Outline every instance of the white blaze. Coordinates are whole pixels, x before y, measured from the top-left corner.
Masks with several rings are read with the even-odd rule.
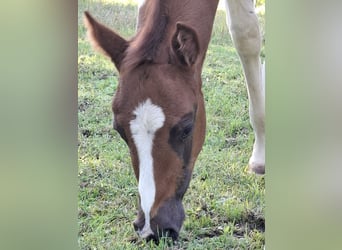
[[[153,233],[150,227],[150,212],[154,202],[156,189],[155,184],[153,170],[153,163],[152,152],[154,136],[156,131],[163,126],[165,120],[165,116],[162,110],[159,106],[152,104],[151,100],[149,99],[139,105],[132,113],[137,117],[130,121],[130,128],[135,145],[136,146],[139,160],[139,183],[138,187],[141,200],[141,207],[145,215],[145,224],[143,229],[139,233],[142,238],[146,238]]]

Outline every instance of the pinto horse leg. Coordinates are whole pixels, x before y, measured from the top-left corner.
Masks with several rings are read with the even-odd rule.
[[[258,19],[255,13],[255,8],[252,0],[225,0],[227,23],[234,45],[236,48],[240,58],[243,68],[247,84],[249,103],[249,107],[250,121],[254,131],[255,138],[252,155],[249,161],[249,170],[260,175],[265,173],[265,101],[264,78],[264,71],[262,68],[260,60],[261,40]]]

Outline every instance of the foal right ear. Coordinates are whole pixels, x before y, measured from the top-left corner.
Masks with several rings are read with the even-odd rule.
[[[191,66],[195,63],[199,53],[199,43],[197,35],[195,31],[190,27],[178,22],[176,25],[176,31],[173,36],[171,46],[174,53],[178,59],[179,62],[183,65],[187,66]]]
[[[98,50],[107,56],[111,58],[117,69],[120,70],[121,63],[124,57],[124,53],[128,46],[128,42],[123,38],[109,28],[98,22],[86,11],[84,14],[84,23],[87,29],[87,34],[90,41],[94,49]]]

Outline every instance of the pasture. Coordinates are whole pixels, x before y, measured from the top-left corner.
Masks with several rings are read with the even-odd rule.
[[[163,238],[158,246],[139,239],[132,226],[137,208],[138,200],[137,182],[131,164],[128,148],[117,132],[112,129],[111,101],[118,83],[118,74],[111,61],[93,50],[86,38],[82,18],[83,11],[88,10],[99,20],[117,31],[127,39],[134,35],[137,11],[137,7],[134,1],[101,1],[79,0],[78,15],[78,126],[79,201],[78,205],[79,233],[78,238],[80,249],[179,249],[263,249],[265,242],[265,182],[265,178],[247,173],[247,164],[251,153],[254,136],[249,121],[247,92],[239,59],[226,28],[224,11],[218,10],[216,15],[211,42],[208,49],[202,75],[207,118],[206,140],[196,163],[190,185],[183,201],[186,217],[178,242],[172,242]]]

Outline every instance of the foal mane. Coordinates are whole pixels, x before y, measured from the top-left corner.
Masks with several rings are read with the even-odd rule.
[[[130,44],[126,51],[126,55],[123,63],[127,69],[132,69],[144,63],[149,62],[151,63],[155,61],[155,59],[159,46],[164,38],[168,21],[167,7],[165,6],[165,2],[158,0],[151,0],[146,2],[139,14],[139,23],[138,33],[135,36],[130,42]]]

